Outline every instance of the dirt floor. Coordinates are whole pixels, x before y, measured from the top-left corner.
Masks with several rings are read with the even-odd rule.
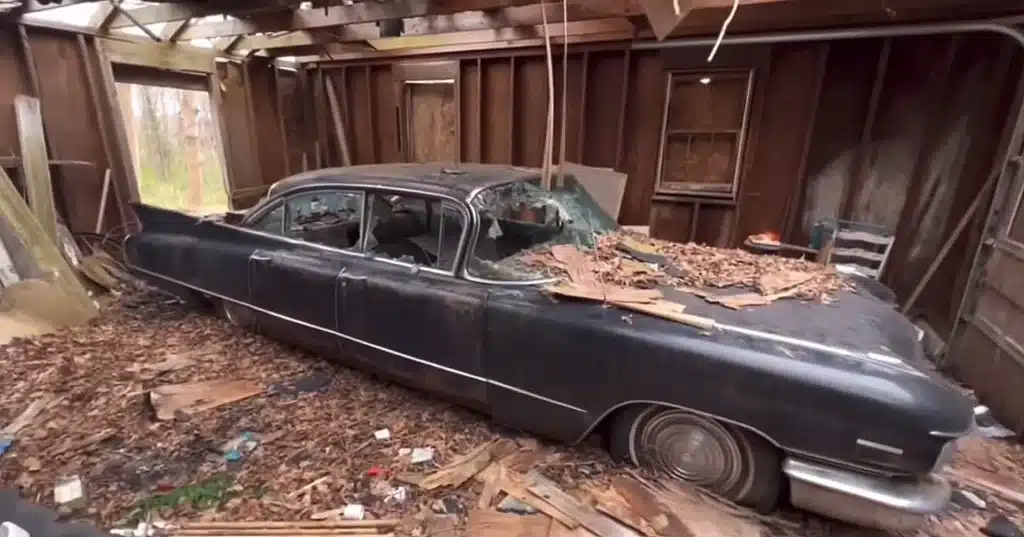
[[[11,422],[36,400],[46,403],[38,417],[20,431],[11,447],[0,458],[0,485],[19,485],[25,497],[53,507],[55,483],[63,477],[79,475],[86,491],[85,505],[67,514],[107,529],[132,524],[147,516],[173,520],[298,520],[352,503],[363,504],[369,518],[402,518],[397,535],[428,535],[427,520],[439,513],[463,516],[476,505],[481,485],[471,480],[457,489],[440,488],[429,491],[402,482],[409,474],[426,474],[488,440],[506,438],[541,452],[532,466],[572,494],[632,470],[613,462],[597,447],[560,448],[495,426],[481,416],[429,397],[322,360],[313,355],[237,329],[209,314],[198,314],[166,296],[149,291],[131,291],[89,325],[0,347],[0,424]],[[957,481],[986,503],[985,508],[955,506],[951,513],[915,535],[972,536],[994,516],[1004,515],[1020,524],[1024,492],[1024,449],[1015,444],[971,439],[954,465]],[[172,412],[171,419],[157,420],[149,392],[161,385],[221,379],[253,381],[259,394],[198,413]],[[789,510],[770,520],[741,512],[765,532],[780,535],[872,535],[876,534]],[[223,454],[223,444],[248,431],[259,445],[236,458]],[[432,461],[412,464],[407,449],[430,447],[435,449]],[[389,440],[375,439],[374,431],[388,429]],[[736,508],[715,506],[736,517]],[[958,494],[957,504],[971,504]]]

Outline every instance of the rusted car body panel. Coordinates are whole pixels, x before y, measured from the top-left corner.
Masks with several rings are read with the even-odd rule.
[[[712,311],[709,315],[728,315],[711,335],[659,318],[637,315],[624,323],[622,311],[593,303],[562,301],[555,304],[534,285],[505,285],[467,276],[465,256],[484,230],[470,202],[480,191],[493,185],[536,178],[534,171],[502,166],[468,166],[449,176],[425,165],[322,170],[283,180],[235,226],[137,204],[143,231],[126,239],[127,258],[134,274],[182,296],[210,298],[241,306],[267,334],[316,350],[324,355],[452,399],[489,415],[504,424],[570,443],[579,441],[616,410],[632,403],[659,403],[698,411],[761,433],[794,461],[869,477],[882,483],[919,479],[933,470],[950,441],[966,433],[974,420],[970,402],[925,366],[911,325],[887,303],[851,293],[834,305],[788,305],[801,308],[788,326],[775,311],[747,321],[741,312]],[[282,200],[297,193],[342,187],[377,194],[411,192],[442,198],[462,211],[467,221],[450,274],[437,271],[256,231],[246,227]],[[843,308],[846,303],[854,310],[827,313],[841,319],[855,311],[860,326],[818,327],[814,308]],[[935,510],[936,496],[949,493],[929,491],[918,511]],[[880,343],[858,345],[855,331],[871,332]],[[687,306],[696,312],[711,307],[697,300]]]

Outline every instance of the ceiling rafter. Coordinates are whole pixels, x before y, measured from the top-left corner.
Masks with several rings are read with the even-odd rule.
[[[538,0],[460,0],[438,5],[428,0],[410,0],[403,2],[388,3],[366,2],[347,5],[338,5],[322,8],[298,10],[287,16],[276,14],[254,14],[246,20],[235,20],[197,25],[183,32],[182,39],[211,38],[276,31],[317,29],[359,23],[366,23],[399,18],[420,17],[430,15],[443,15],[469,11],[498,9],[508,7],[534,4]]]
[[[317,55],[322,48],[331,52],[332,57],[356,54],[365,58],[368,54],[391,55],[398,53],[417,53],[421,50],[456,51],[460,46],[472,51],[496,44],[543,42],[544,29],[543,24],[449,33],[438,33],[369,40],[362,50],[353,48],[360,43],[337,43],[325,45],[311,45],[266,49],[265,54],[272,57]],[[604,36],[616,35],[618,39],[628,39],[636,35],[636,29],[627,18],[612,18],[569,22],[565,27],[560,23],[549,23],[549,31],[557,43],[562,38],[563,30],[567,30],[571,42],[575,42],[589,35]]]
[[[161,37],[170,42],[177,42],[182,32],[189,27],[193,19],[186,19],[179,22],[172,22],[167,24],[163,30]]]
[[[471,11],[446,15],[435,15],[405,18],[402,37],[485,30],[493,30],[503,28],[542,25],[544,18],[542,10],[547,9],[548,22],[560,24],[563,20],[561,7],[554,2],[547,4],[536,4],[527,6],[503,8],[491,11]],[[284,37],[259,35],[247,36],[241,48],[250,49],[274,49],[299,47],[324,43],[370,40],[381,38],[375,23],[356,23],[322,31],[301,31],[293,32]],[[589,10],[583,10],[572,4],[568,12],[570,22],[605,18]],[[630,11],[624,11],[623,16],[636,15]]]

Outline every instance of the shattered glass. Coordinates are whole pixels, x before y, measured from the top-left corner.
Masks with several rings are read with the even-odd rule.
[[[480,216],[481,231],[468,262],[468,271],[471,276],[500,281],[527,281],[543,279],[555,276],[544,272],[543,268],[529,266],[523,261],[532,253],[542,251],[558,244],[570,244],[580,249],[589,249],[595,246],[600,235],[613,232],[618,228],[615,220],[601,209],[598,203],[572,175],[564,175],[561,186],[554,186],[551,191],[541,188],[539,179],[510,183],[490,188],[479,193],[471,202],[473,210]]]

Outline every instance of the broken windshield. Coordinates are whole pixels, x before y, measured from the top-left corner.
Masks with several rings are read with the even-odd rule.
[[[469,258],[466,271],[472,276],[495,281],[530,281],[552,277],[541,267],[527,265],[531,253],[546,249],[555,244],[571,244],[581,249],[592,248],[600,234],[614,231],[617,227],[615,220],[602,210],[599,205],[572,175],[562,177],[562,185],[549,191],[541,187],[539,178],[500,185],[484,190],[471,200],[472,209],[479,215],[480,232]]]

